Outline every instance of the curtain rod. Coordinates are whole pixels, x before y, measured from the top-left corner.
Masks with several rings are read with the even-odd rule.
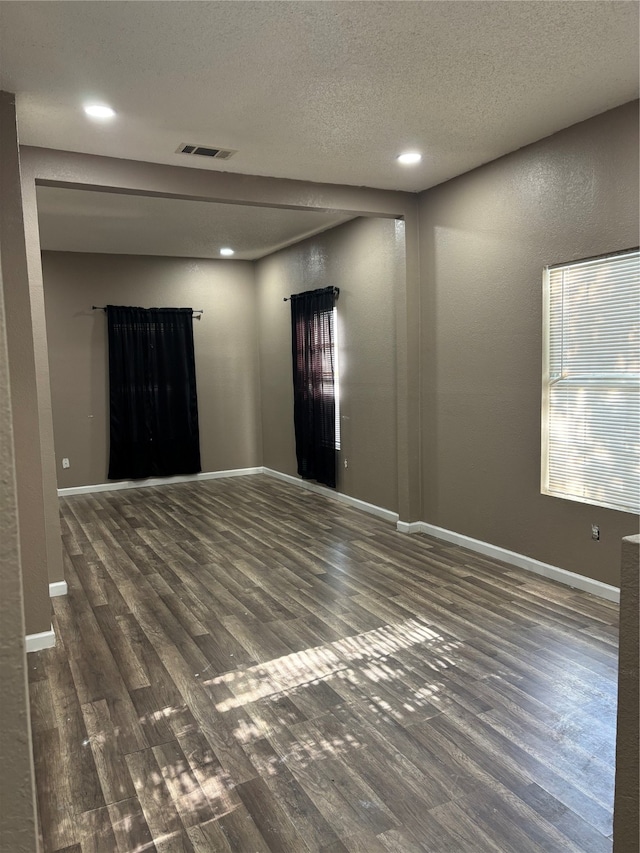
[[[92,310],[101,310],[106,311],[106,306],[98,306],[92,305]],[[193,315],[201,315],[204,313],[203,309],[193,309]]]
[[[339,296],[340,291],[338,287],[333,287],[333,293],[336,298]],[[299,294],[295,294],[288,297],[284,297],[283,300],[285,302],[290,301],[293,297],[294,296],[301,295]]]

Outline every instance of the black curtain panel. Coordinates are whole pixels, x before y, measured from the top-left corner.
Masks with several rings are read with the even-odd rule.
[[[129,479],[195,473],[201,471],[195,368],[192,309],[120,307],[110,305],[106,307],[108,324],[110,403],[110,442],[109,479]]]
[[[313,479],[332,488],[336,486],[336,457],[334,366],[334,316],[335,294],[333,287],[296,294],[291,297],[292,346],[294,397],[294,420],[298,473],[305,479]]]

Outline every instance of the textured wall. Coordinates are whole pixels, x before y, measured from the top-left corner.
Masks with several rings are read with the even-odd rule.
[[[395,220],[359,218],[276,253],[256,263],[259,311],[264,465],[292,475],[296,474],[291,353],[290,307],[282,298],[296,292],[328,286],[339,286],[338,322],[341,381],[341,421],[342,443],[338,472],[338,491],[392,510],[397,509],[396,384],[396,323],[395,300],[398,289],[404,288],[404,224]],[[347,470],[341,463],[347,459]]]
[[[422,442],[423,518],[428,522],[611,584],[619,583],[619,540],[638,524],[632,515],[540,495],[540,430],[542,313],[541,286],[543,266],[638,245],[638,106],[637,101],[570,128],[423,194],[420,205],[422,313]],[[590,523],[600,525],[601,542],[590,540]]]
[[[637,853],[640,849],[640,750],[639,737],[640,703],[639,659],[640,651],[640,534],[623,538],[621,561],[621,598],[618,699],[615,809],[614,814],[614,853]]]
[[[31,198],[35,180],[71,188],[87,187],[126,192],[240,204],[338,211],[354,216],[377,217],[405,217],[405,278],[395,293],[396,379],[397,410],[395,419],[397,459],[397,498],[400,517],[408,522],[420,518],[419,433],[419,296],[419,272],[417,210],[417,195],[362,187],[330,185],[163,165],[28,147],[22,149],[23,186]],[[38,267],[34,264],[30,269],[33,289],[40,287]],[[37,230],[29,229],[30,243],[36,243]]]
[[[251,262],[52,252],[42,253],[58,482],[59,488],[106,482],[108,461],[108,403],[106,318],[103,312],[90,310],[92,305],[119,304],[144,306],[188,306],[205,310],[201,320],[194,319],[194,331],[202,464],[203,472],[255,466],[261,464],[257,337],[253,273]],[[70,458],[70,469],[62,469],[61,457]]]
[[[4,299],[7,327],[7,343],[11,381],[13,426],[15,439],[15,461],[17,476],[17,495],[21,521],[20,540],[25,591],[26,632],[35,633],[51,630],[48,583],[62,576],[49,578],[47,546],[47,519],[42,485],[43,477],[39,422],[37,365],[35,354],[35,337],[32,327],[32,305],[29,285],[15,114],[12,95],[0,92],[0,183],[2,198],[0,209],[0,239],[2,243],[2,269],[5,290]],[[60,565],[61,561],[60,533],[56,500],[57,545]]]
[[[31,324],[33,336],[33,352],[35,360],[39,439],[42,481],[41,486],[44,513],[46,554],[49,582],[63,581],[63,565],[60,532],[59,508],[56,487],[55,453],[52,420],[52,407],[48,360],[48,349],[43,287],[35,184],[26,180],[22,185],[24,227],[31,308]],[[20,474],[17,481],[20,489]]]
[[[3,288],[14,281],[12,274],[4,275],[4,262],[8,257],[14,257],[13,251],[5,256],[5,228],[0,229],[0,755],[2,756],[3,772],[0,773],[0,850],[13,853],[31,853],[37,850],[29,707],[27,698],[26,657],[24,648],[25,621],[23,611],[22,573],[18,535],[17,497]],[[15,133],[13,102],[0,95],[0,123],[5,131],[12,125]],[[10,142],[4,135],[2,140],[2,153],[6,167],[12,161],[17,164],[17,157],[12,157]],[[2,190],[9,189],[5,182],[10,177],[6,170],[2,174]],[[46,592],[46,578],[41,581]],[[13,156],[17,151],[14,139]]]

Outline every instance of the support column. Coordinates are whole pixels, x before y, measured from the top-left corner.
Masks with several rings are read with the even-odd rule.
[[[614,819],[614,853],[640,853],[640,750],[639,746],[640,704],[639,660],[640,654],[640,534],[622,539],[618,699],[616,764]]]
[[[407,522],[422,520],[420,446],[420,286],[418,208],[417,202],[405,213],[404,232],[406,259],[406,278],[403,290],[396,295],[397,418],[398,500],[399,521]]]
[[[0,729],[0,753],[3,765],[0,775],[0,849],[20,853],[38,853],[34,777],[27,681],[27,666],[24,641],[25,629],[14,458],[14,448],[4,298],[3,270],[5,266],[4,228],[0,233],[0,338],[0,672],[2,725]],[[1,156],[8,157],[3,126]],[[0,119],[4,124],[7,114],[3,100]],[[3,207],[8,203],[3,179]]]
[[[19,538],[23,579],[25,624],[27,635],[50,631],[51,627],[45,510],[38,402],[38,389],[25,239],[19,154],[14,95],[0,91],[0,191],[3,199],[0,208],[0,231],[1,265],[4,288],[4,304],[10,384],[16,479],[16,490],[19,520]]]

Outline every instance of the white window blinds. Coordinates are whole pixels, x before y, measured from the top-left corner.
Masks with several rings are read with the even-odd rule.
[[[544,276],[544,325],[542,437],[542,493],[632,512],[640,510],[640,252],[634,250],[621,254],[546,268]]]

